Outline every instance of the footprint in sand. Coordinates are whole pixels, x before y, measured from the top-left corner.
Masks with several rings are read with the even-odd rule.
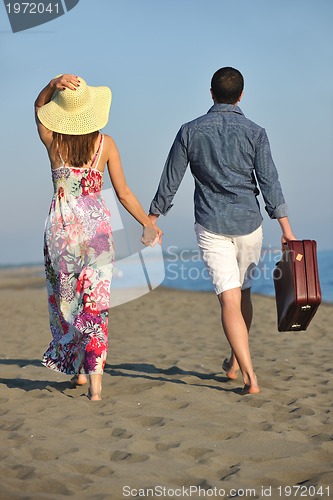
[[[35,467],[21,465],[17,464],[10,467],[6,469],[6,475],[10,477],[12,471],[13,473],[12,477],[19,478],[17,479],[23,480],[31,478],[34,474],[35,470]]]
[[[117,450],[111,454],[111,461],[117,462],[124,461],[127,463],[136,463],[145,461],[149,459],[149,455],[139,454],[133,454],[128,452]]]
[[[88,476],[90,475],[100,477],[108,477],[114,473],[109,467],[105,466],[97,466],[90,464],[85,464],[81,462],[78,464],[72,464],[70,465],[70,469],[84,476]]]
[[[29,434],[22,435],[22,434],[15,432],[11,432],[8,436],[9,439],[11,443],[11,446],[16,446],[14,447],[22,446],[22,447],[31,440],[31,438]]]
[[[273,416],[274,423],[275,422],[286,422],[291,420],[294,418],[300,418],[300,415],[293,416],[289,413],[281,412],[276,412]]]
[[[311,436],[312,441],[316,443],[317,444],[322,444],[328,442],[329,442],[332,440],[332,436],[329,434],[322,433],[318,434]]]
[[[119,428],[115,428],[112,433],[112,436],[121,438],[128,439],[132,437],[134,435],[130,433],[130,432],[125,429]]]
[[[242,432],[235,432],[231,434],[227,433],[229,434],[223,439],[228,440],[237,438],[242,435]]]
[[[51,450],[47,449],[39,448],[37,448],[32,451],[31,455],[34,460],[46,462],[56,460],[60,457],[57,453],[53,453]]]
[[[167,406],[170,408],[176,410],[182,410],[187,408],[191,405],[188,403],[182,403],[178,401],[174,402],[176,403],[172,403]]]
[[[272,430],[272,426],[269,422],[265,421],[261,423],[260,422],[259,429],[259,430],[266,431],[268,431]]]
[[[236,464],[225,470],[219,471],[219,480],[222,481],[227,480],[232,476],[233,476],[239,472],[240,470],[240,464]]]
[[[156,446],[156,450],[159,451],[166,451],[173,448],[177,448],[180,446],[180,442],[176,442],[174,443],[168,443],[170,444],[162,443],[157,443]]]
[[[0,453],[0,462],[4,461],[7,457],[8,459],[9,453],[10,455],[10,450],[8,449],[9,450],[4,451],[6,450],[1,450]]]
[[[178,398],[168,396],[163,399],[168,402],[168,408],[175,409],[177,410],[184,409],[190,406],[190,404],[186,402],[180,402],[178,399]]]
[[[160,427],[165,425],[166,424],[165,420],[161,417],[154,417],[144,416],[142,417],[138,417],[137,420],[143,427],[151,427],[155,426]]]
[[[315,413],[312,409],[304,407],[305,408],[295,408],[289,412],[293,414],[293,418],[299,418],[303,416],[311,416],[315,415]]]
[[[249,406],[256,408],[261,408],[266,402],[267,404],[267,400],[263,399],[255,398],[257,399],[253,399],[247,398],[249,399],[244,400],[245,403]],[[243,403],[243,400],[241,400],[242,401]]]
[[[207,453],[212,453],[213,451],[212,449],[202,448],[190,448],[186,450],[184,450],[184,453],[188,454],[194,458],[196,460],[202,459]]]
[[[8,431],[16,431],[20,429],[24,424],[24,419],[16,419],[18,420],[11,421],[7,421],[5,420],[1,423],[0,428],[1,430]]]

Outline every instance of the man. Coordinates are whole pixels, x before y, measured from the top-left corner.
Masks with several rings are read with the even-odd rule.
[[[231,347],[231,358],[224,361],[223,367],[229,379],[236,379],[240,367],[244,384],[243,394],[252,394],[260,392],[252,364],[249,346],[248,335],[252,319],[251,276],[259,260],[262,242],[262,218],[257,197],[259,193],[257,183],[261,190],[269,216],[278,220],[282,231],[282,243],[295,238],[289,223],[284,199],[265,130],[246,118],[238,106],[243,94],[244,82],[242,74],[234,68],[224,67],[214,73],[211,83],[211,94],[214,104],[207,114],[183,125],[176,136],[165,165],[157,191],[150,207],[150,217],[155,224],[158,215],[167,213],[189,163],[195,182],[195,229],[202,257],[209,271],[221,308],[222,326]]]

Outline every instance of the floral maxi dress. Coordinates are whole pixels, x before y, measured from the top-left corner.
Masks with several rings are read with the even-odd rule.
[[[112,269],[114,252],[109,212],[101,195],[103,180],[102,172],[91,166],[83,169],[64,165],[52,170],[54,193],[45,227],[44,240],[44,251],[50,324],[53,339],[43,357],[42,363],[47,367],[68,374],[102,374],[106,360],[108,344],[108,315]]]

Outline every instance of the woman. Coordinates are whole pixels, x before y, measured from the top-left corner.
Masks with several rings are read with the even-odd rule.
[[[73,375],[72,382],[73,386],[87,384],[87,374],[90,382],[88,397],[93,401],[101,399],[102,377],[108,346],[108,315],[110,286],[114,253],[109,212],[101,196],[104,169],[106,165],[118,199],[125,208],[143,227],[142,243],[152,246],[163,234],[150,220],[126,182],[117,148],[112,138],[98,131],[107,124],[112,95],[109,87],[90,87],[83,79],[71,74],[64,74],[53,79],[40,93],[35,102],[36,119],[39,136],[46,148],[50,159],[54,193],[45,227],[44,250],[50,322],[53,339],[43,358],[42,364],[54,370]]]

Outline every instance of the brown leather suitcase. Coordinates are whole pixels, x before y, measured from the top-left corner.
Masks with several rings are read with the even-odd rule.
[[[322,299],[321,291],[318,273],[316,246],[316,241],[312,240],[296,240],[287,242],[286,247],[282,254],[281,260],[277,264],[274,270],[273,275],[275,289],[278,323],[278,331],[297,331],[306,330],[309,324],[317,310]]]

